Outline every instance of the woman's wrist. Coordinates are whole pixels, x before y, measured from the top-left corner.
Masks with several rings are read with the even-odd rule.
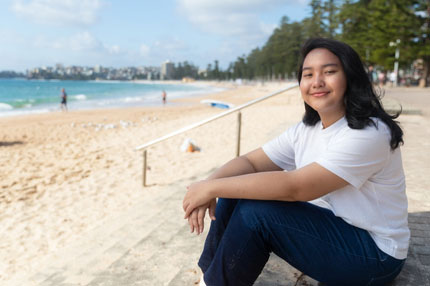
[[[217,197],[216,191],[217,179],[214,179],[210,180],[205,180],[205,186],[204,190],[205,190],[207,195],[212,199]]]

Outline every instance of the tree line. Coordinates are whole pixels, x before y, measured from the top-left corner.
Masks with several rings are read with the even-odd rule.
[[[0,71],[0,78],[15,78],[24,77],[26,76],[22,73],[13,71]]]
[[[407,73],[418,72],[423,86],[429,86],[430,60],[430,0],[360,0],[356,1],[348,0],[344,1],[328,0],[313,0],[309,3],[312,15],[300,21],[290,21],[288,17],[282,17],[279,27],[275,29],[267,41],[261,48],[257,47],[247,55],[240,56],[224,70],[220,70],[217,61],[207,66],[206,78],[219,80],[240,78],[253,80],[286,79],[296,77],[300,48],[305,40],[312,37],[324,37],[331,38],[346,42],[358,52],[367,66],[373,65],[380,71],[392,71],[394,66],[396,49],[399,53],[399,68]]]

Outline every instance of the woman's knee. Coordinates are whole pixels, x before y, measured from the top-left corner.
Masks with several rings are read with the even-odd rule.
[[[222,198],[218,198],[217,203],[217,205],[225,206],[230,207],[234,207],[237,203],[240,200],[236,199]]]
[[[217,202],[216,211],[219,212],[225,212],[231,214],[234,210],[239,200],[235,199],[219,198]]]
[[[283,225],[292,220],[296,221],[298,217],[306,211],[307,203],[295,202],[272,201],[256,200],[240,200],[237,205],[238,211],[246,225],[254,229],[269,228],[273,226],[273,224],[279,225]]]
[[[268,201],[254,200],[239,200],[237,207],[238,208],[237,213],[241,218],[245,225],[253,230],[261,229],[261,228],[265,223],[265,218],[271,210],[272,206],[272,202]]]
[[[227,224],[231,217],[237,205],[239,200],[235,199],[231,199],[219,198],[217,202],[215,213],[215,217],[218,219],[215,221],[221,221],[225,224]]]

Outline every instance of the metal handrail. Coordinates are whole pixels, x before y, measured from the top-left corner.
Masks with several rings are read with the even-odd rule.
[[[236,107],[232,109],[216,115],[207,119],[201,121],[182,128],[173,132],[168,134],[146,143],[135,147],[135,150],[141,150],[149,147],[150,146],[168,139],[172,137],[200,126],[208,123],[217,119],[225,116],[257,103],[279,94],[285,92],[298,86],[298,84],[294,84],[294,85],[271,94],[248,102],[242,105]]]
[[[216,115],[201,121],[179,129],[173,132],[163,136],[141,145],[135,147],[136,152],[137,151],[144,149],[144,153],[143,154],[144,158],[143,165],[144,163],[143,178],[143,185],[146,186],[146,168],[147,148],[153,145],[185,132],[203,125],[215,120],[223,117],[235,112],[265,100],[272,97],[280,94],[297,87],[299,84],[293,84],[288,87],[280,90],[271,94],[258,98],[236,107],[229,110]],[[241,114],[239,111],[238,118],[238,142],[237,153],[241,152],[240,151],[240,142],[241,118]]]

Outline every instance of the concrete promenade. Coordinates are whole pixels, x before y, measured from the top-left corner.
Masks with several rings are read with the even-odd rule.
[[[83,239],[52,255],[46,263],[41,264],[39,271],[13,281],[11,285],[50,285],[54,286],[77,285],[135,285],[168,286],[197,285],[201,274],[196,264],[207,230],[200,236],[191,235],[181,209],[182,199],[188,183],[206,177],[208,173],[201,173],[192,178],[165,187],[156,201],[140,201],[134,208],[126,210],[122,215],[89,232]],[[397,286],[430,285],[430,100],[430,89],[407,88],[387,89],[384,104],[389,110],[397,108],[399,102],[403,105],[404,113],[399,119],[405,133],[405,144],[402,151],[407,183],[407,193],[409,201],[409,224],[412,234],[408,258],[404,268],[399,277],[391,284]],[[296,285],[297,278],[302,274],[274,255],[269,261],[255,285],[261,286],[317,285],[317,282],[304,275]],[[159,205],[157,213],[150,212],[154,205]]]

